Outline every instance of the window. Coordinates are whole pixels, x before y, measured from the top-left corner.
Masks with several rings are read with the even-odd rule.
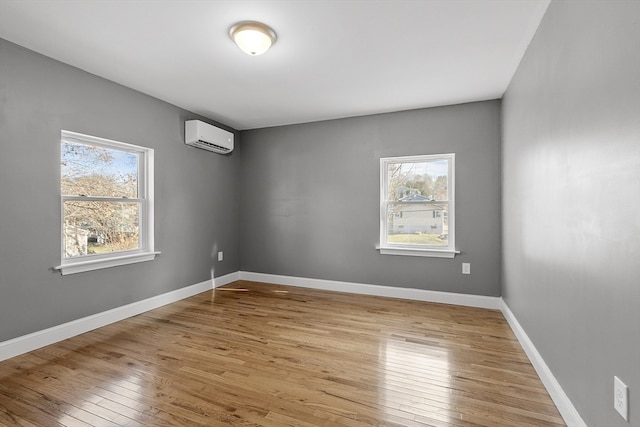
[[[397,255],[427,256],[453,258],[455,254],[454,178],[455,154],[444,154],[403,157],[380,158],[381,191],[380,220],[380,244],[379,249],[382,254]]]
[[[63,275],[145,261],[152,260],[158,252],[154,252],[153,241],[153,150],[133,145],[62,130],[60,148],[61,231],[62,241],[61,265],[56,267]]]

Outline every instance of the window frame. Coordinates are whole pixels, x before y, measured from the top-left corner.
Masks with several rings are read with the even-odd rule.
[[[65,275],[153,260],[159,252],[155,251],[154,244],[154,149],[69,131],[61,130],[59,150],[63,142],[77,143],[133,153],[138,155],[137,198],[133,199],[129,198],[125,199],[113,197],[70,195],[62,194],[61,180],[62,170],[58,173],[59,181],[58,187],[60,194],[60,227],[61,251],[60,256],[61,264],[53,268]],[[87,201],[133,203],[139,204],[139,245],[137,249],[115,251],[110,253],[81,255],[73,258],[65,257],[65,234],[64,207],[65,201]],[[59,152],[58,160],[61,160],[61,152]]]
[[[460,252],[456,250],[455,241],[455,152],[445,154],[421,155],[380,158],[380,213],[379,244],[377,248],[381,254],[390,255],[419,256],[424,257],[453,258]],[[448,164],[447,204],[448,208],[448,246],[437,246],[421,244],[403,244],[391,243],[387,242],[388,230],[387,211],[389,202],[387,201],[388,185],[388,165],[395,163],[417,163],[433,161],[446,160]]]

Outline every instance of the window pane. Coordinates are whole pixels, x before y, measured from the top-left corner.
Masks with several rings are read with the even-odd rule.
[[[389,203],[387,206],[387,243],[392,244],[404,244],[417,245],[440,246],[448,246],[448,203]]]
[[[138,154],[121,150],[106,148],[94,145],[61,141],[61,190],[63,195],[138,198]]]
[[[136,249],[140,248],[139,237],[139,226],[140,204],[136,202],[72,201],[66,200],[64,204],[64,257],[67,258],[85,255],[97,254]]]
[[[387,201],[422,201],[433,200],[444,201],[448,200],[448,160],[444,159],[430,161],[389,163],[387,167]]]

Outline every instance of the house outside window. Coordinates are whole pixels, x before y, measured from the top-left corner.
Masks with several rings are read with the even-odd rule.
[[[443,154],[439,155],[429,155],[380,158],[380,244],[379,249],[382,254],[396,255],[427,256],[453,258],[455,254],[455,211],[454,200],[455,154]]]
[[[62,130],[61,134],[60,153],[61,229],[61,265],[54,267],[64,274],[74,273],[150,260],[155,258],[153,239],[153,149]]]

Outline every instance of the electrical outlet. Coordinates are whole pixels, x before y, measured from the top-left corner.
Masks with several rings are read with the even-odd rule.
[[[219,251],[218,254],[218,261],[223,261],[223,251]]]
[[[469,275],[471,274],[470,269],[470,263],[462,263],[462,274],[465,274]]]
[[[623,417],[625,421],[628,421],[628,387],[616,376],[614,376],[614,407],[619,414]]]

